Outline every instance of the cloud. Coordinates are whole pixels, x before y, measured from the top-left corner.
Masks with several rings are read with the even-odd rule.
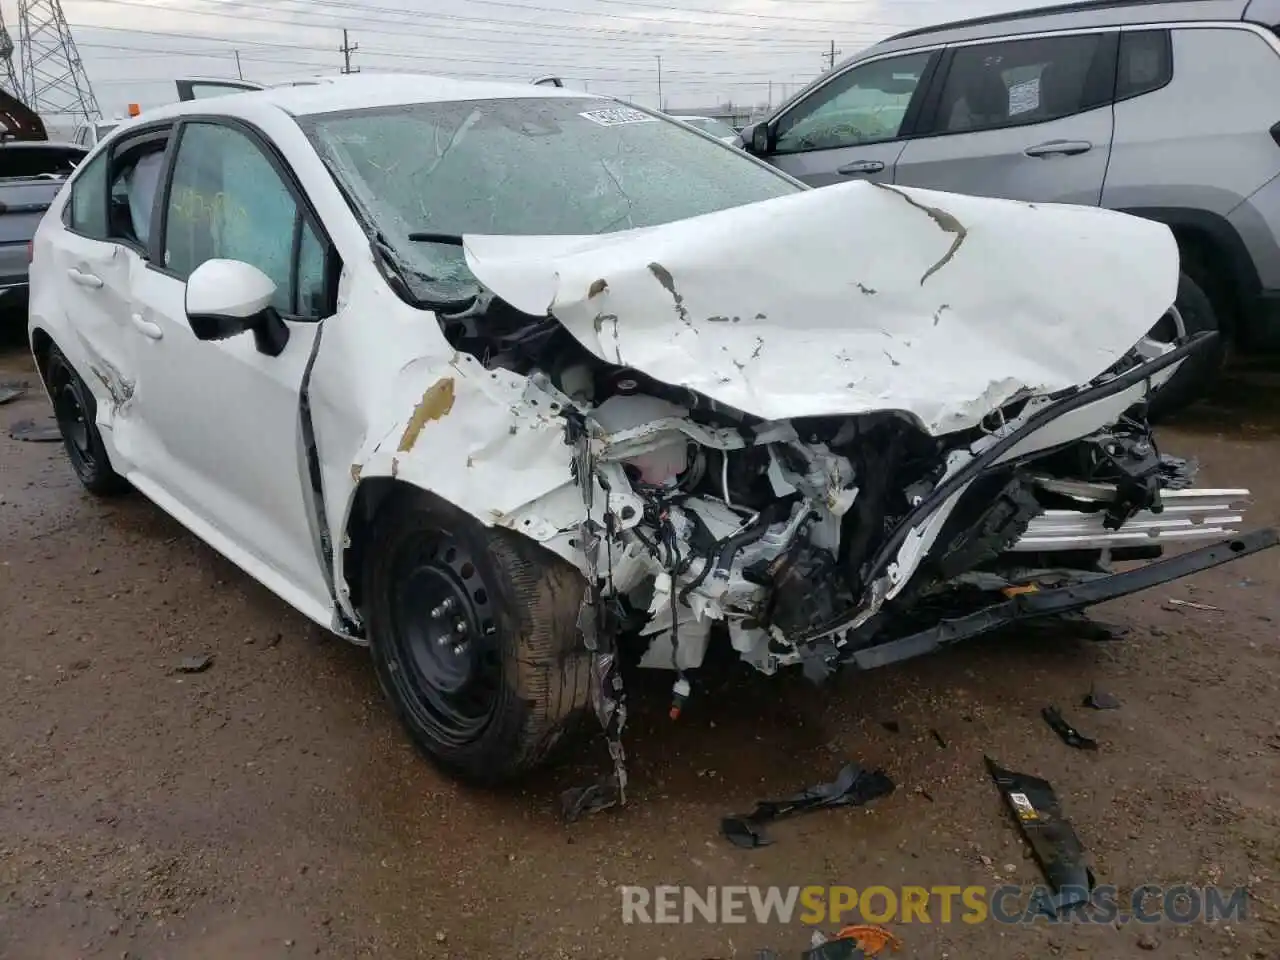
[[[1011,6],[1012,0],[856,0],[673,0],[674,5],[654,0],[194,0],[63,0],[64,8],[101,107],[107,115],[119,113],[132,101],[148,106],[173,100],[173,79],[184,76],[244,77],[268,83],[340,70],[343,27],[359,47],[351,61],[362,70],[431,72],[454,76],[522,80],[553,72],[571,85],[657,105],[660,61],[662,97],[668,107],[702,107],[729,100],[737,103],[778,102],[820,73],[834,44],[838,60],[894,32],[945,18],[952,19]]]

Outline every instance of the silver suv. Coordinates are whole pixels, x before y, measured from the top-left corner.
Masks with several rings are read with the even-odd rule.
[[[1075,3],[956,22],[900,34],[863,51],[823,75],[783,105],[769,120],[743,130],[745,148],[810,185],[823,186],[855,178],[1021,200],[1101,205],[1163,222],[1173,230],[1182,253],[1183,273],[1178,302],[1189,330],[1220,329],[1220,346],[1187,364],[1159,401],[1168,410],[1192,398],[1225,355],[1226,341],[1245,351],[1280,348],[1280,62],[1280,0],[1111,0]]]

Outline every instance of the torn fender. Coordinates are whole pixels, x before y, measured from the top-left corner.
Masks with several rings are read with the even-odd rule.
[[[586,348],[605,361],[633,368],[768,420],[889,410],[906,411],[934,436],[967,428],[1020,392],[1052,393],[1089,381],[1115,363],[1166,313],[1177,293],[1178,251],[1167,227],[1098,208],[989,199],[859,182],[812,190],[654,227],[588,237],[465,236],[467,264],[480,281],[524,313],[555,316]]]
[[[401,372],[385,406],[391,415],[370,436],[375,438],[351,465],[352,494],[360,481],[375,477],[390,477],[430,492],[488,525],[507,526],[541,542],[577,564],[581,557],[566,543],[584,513],[582,498],[571,480],[572,449],[566,445],[558,398],[542,393],[523,378],[504,371],[490,371],[463,353],[442,364],[437,356],[411,362]]]

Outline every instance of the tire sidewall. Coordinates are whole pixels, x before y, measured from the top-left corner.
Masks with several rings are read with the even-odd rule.
[[[513,597],[510,585],[473,529],[474,521],[445,524],[437,515],[414,504],[392,507],[390,516],[380,517],[373,538],[373,549],[365,565],[366,628],[373,665],[381,687],[417,747],[432,761],[471,780],[486,782],[504,779],[504,759],[517,753],[530,707],[522,692],[519,664],[521,642],[525,627]],[[486,590],[494,597],[495,623],[502,668],[497,700],[488,723],[478,737],[461,746],[443,745],[430,734],[417,715],[416,696],[407,675],[402,650],[392,637],[391,597],[396,552],[410,537],[422,535],[437,537],[460,543],[467,549]]]
[[[90,492],[107,492],[122,482],[110,465],[109,457],[96,421],[96,399],[87,385],[60,350],[52,347],[45,372],[47,388],[56,408],[56,396],[64,379],[75,393],[84,418],[87,441],[93,461],[91,465],[83,460],[60,420],[58,425],[63,438],[64,449],[79,480]]]

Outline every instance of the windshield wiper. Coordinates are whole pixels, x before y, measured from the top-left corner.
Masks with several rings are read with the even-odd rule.
[[[407,234],[407,239],[413,242],[432,242],[459,246],[463,246],[463,239],[461,235],[447,233],[419,231]]]

